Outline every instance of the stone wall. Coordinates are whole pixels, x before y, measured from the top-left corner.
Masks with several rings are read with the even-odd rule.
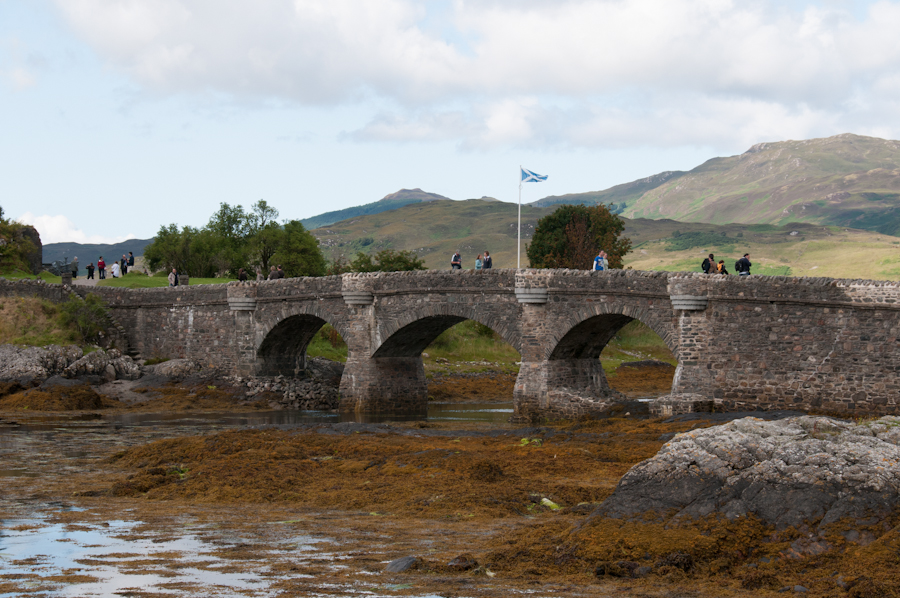
[[[521,354],[521,367],[515,390],[515,414],[522,419],[576,417],[605,409],[618,398],[610,389],[596,358],[620,327],[637,318],[662,337],[679,362],[671,402],[681,397],[730,409],[767,408],[813,408],[890,413],[897,412],[900,323],[900,283],[815,278],[712,276],[694,273],[498,269],[357,274],[329,277],[140,290],[98,289],[142,356],[186,357],[237,375],[291,376],[304,369],[306,345],[321,326],[329,322],[348,343],[348,361],[341,383],[341,410],[354,411],[425,410],[427,388],[420,352],[445,329],[468,318],[491,327]]]
[[[11,280],[0,278],[0,297],[36,297],[58,303],[66,302],[70,296],[69,291],[61,285],[55,284],[49,284],[42,281],[29,279]]]

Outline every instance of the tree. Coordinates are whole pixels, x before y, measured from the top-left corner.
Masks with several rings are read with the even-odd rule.
[[[620,236],[624,230],[624,222],[605,205],[600,204],[595,206],[573,205],[563,205],[553,212],[539,220],[530,244],[527,248],[527,253],[531,266],[537,268],[556,268],[589,269],[593,259],[601,249],[607,252],[610,268],[622,268],[622,259],[631,247],[630,239]]]
[[[358,272],[386,272],[403,271],[426,270],[427,268],[422,260],[412,251],[397,251],[386,249],[378,252],[373,256],[359,252],[349,265],[349,271]]]
[[[252,206],[252,210],[249,216],[250,228],[250,237],[249,241],[252,255],[251,261],[260,266],[263,272],[267,272],[271,264],[270,261],[284,239],[284,228],[276,222],[280,212],[262,199]]]
[[[293,220],[285,223],[283,229],[283,239],[277,251],[271,258],[274,263],[282,265],[286,276],[290,277],[307,276],[323,276],[326,271],[326,262],[318,245],[318,241],[312,234],[308,232],[299,220]]]

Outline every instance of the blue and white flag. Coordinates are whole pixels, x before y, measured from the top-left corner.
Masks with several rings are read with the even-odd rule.
[[[530,182],[541,182],[547,179],[549,177],[546,175],[540,175],[526,169],[520,167],[521,173],[521,182],[525,183]]]

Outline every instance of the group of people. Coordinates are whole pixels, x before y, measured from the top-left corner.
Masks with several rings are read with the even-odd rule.
[[[710,253],[701,264],[702,271],[706,274],[730,274],[726,268],[724,260],[715,261],[714,253]],[[735,264],[735,269],[739,275],[744,276],[751,274],[750,269],[752,265],[749,259],[749,253],[745,253],[742,258],[738,259]]]
[[[256,281],[271,280],[275,280],[285,278],[285,274],[282,265],[271,265],[269,271],[267,278],[263,273],[261,267],[257,266],[256,269]],[[244,268],[240,268],[238,274],[238,280],[244,282],[248,280],[248,274]]]
[[[489,252],[486,251],[482,254],[478,254],[475,263],[475,270],[492,269],[492,259]],[[462,269],[462,258],[458,249],[451,258],[451,269],[455,270]]]
[[[122,259],[118,262],[113,262],[110,271],[113,278],[117,278],[127,273],[129,267],[133,267],[135,259],[132,252],[128,252],[127,256],[123,254]],[[104,257],[100,255],[95,268],[93,261],[86,267],[87,273],[87,279],[94,279],[94,273],[96,268],[99,280],[106,279],[106,263],[103,258]],[[78,259],[76,255],[72,262],[73,278],[77,277],[78,267]]]

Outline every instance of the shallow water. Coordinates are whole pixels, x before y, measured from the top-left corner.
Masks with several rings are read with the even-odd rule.
[[[106,520],[94,517],[72,523],[71,514],[80,510],[52,498],[53,479],[97,468],[110,451],[163,438],[253,426],[343,422],[438,421],[504,423],[513,412],[511,403],[467,404],[430,404],[427,418],[410,414],[358,418],[352,414],[289,411],[216,413],[23,415],[17,424],[10,416],[0,421],[0,518],[0,556],[0,598],[19,596],[126,596],[130,595],[215,596],[269,596],[279,593],[272,585],[289,578],[295,584],[314,576],[301,572],[283,573],[285,561],[293,568],[318,567],[318,575],[297,595],[360,596],[437,596],[426,589],[374,579],[382,573],[343,573],[347,538],[310,533],[320,524],[315,520],[276,522],[291,525],[265,525],[260,529],[241,529],[241,524],[194,519],[186,515],[176,520],[151,517],[139,506]],[[255,554],[238,560],[221,552],[253,545]],[[242,506],[227,516],[241,518]],[[384,542],[371,537],[373,550]],[[364,581],[366,575],[373,577],[372,584]]]

